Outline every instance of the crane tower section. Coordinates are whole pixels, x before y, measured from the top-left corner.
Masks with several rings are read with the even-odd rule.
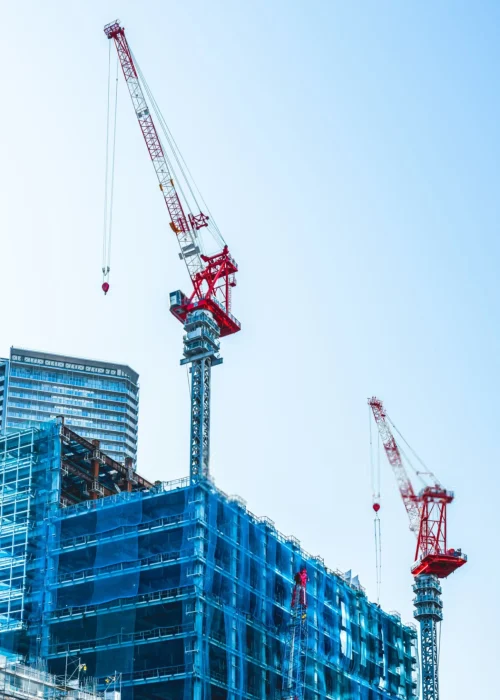
[[[191,365],[191,411],[190,476],[192,484],[209,477],[211,368],[221,363],[219,338],[240,331],[240,322],[231,314],[231,292],[236,283],[235,276],[238,268],[213,219],[199,209],[195,192],[196,188],[173,139],[133,55],[125,35],[125,31],[118,20],[105,26],[104,31],[108,39],[114,41],[118,57],[143,137],[147,147],[170,218],[170,227],[177,239],[180,249],[179,257],[185,262],[193,287],[188,295],[179,290],[170,293],[170,311],[184,326],[184,357],[180,363]],[[206,253],[201,231],[210,232],[217,245],[217,251],[210,255]],[[161,142],[145,92],[162,128],[169,147],[169,152]],[[172,164],[176,162],[186,190],[180,185]],[[105,281],[103,291],[108,292],[109,284]]]

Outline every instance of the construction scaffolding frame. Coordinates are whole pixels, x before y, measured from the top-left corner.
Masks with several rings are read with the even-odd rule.
[[[397,700],[416,698],[416,631],[394,614],[387,614],[368,600],[361,586],[339,572],[328,569],[321,558],[308,555],[295,538],[281,535],[271,520],[250,514],[242,500],[222,493],[209,479],[190,484],[188,479],[150,485],[61,507],[60,500],[64,485],[56,464],[66,460],[60,427],[57,423],[21,440],[38,461],[27,470],[44,472],[44,493],[36,493],[40,505],[31,511],[38,519],[27,535],[18,523],[25,548],[34,555],[37,574],[17,584],[23,603],[4,610],[5,632],[10,624],[18,624],[24,635],[26,651],[33,657],[42,655],[52,673],[62,676],[67,657],[81,658],[88,675],[95,678],[102,691],[119,672],[123,699],[144,700],[157,697],[179,700],[254,700],[281,698],[285,640],[290,618],[290,601],[294,572],[306,565],[309,579],[308,592],[307,661],[305,672],[305,699]]]

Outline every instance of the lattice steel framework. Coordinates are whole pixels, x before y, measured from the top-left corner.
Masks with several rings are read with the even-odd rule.
[[[210,391],[212,358],[204,358],[193,363],[191,371],[192,382],[191,393],[191,429],[190,452],[190,472],[193,483],[201,478],[207,478],[209,473],[210,431]]]
[[[306,591],[307,575],[304,567],[300,572],[295,575],[295,584],[292,595],[289,627],[286,641],[283,678],[283,700],[303,700],[304,696],[307,650],[307,606]]]
[[[222,363],[219,353],[220,345],[219,338],[220,332],[217,324],[209,312],[205,311],[195,311],[188,315],[184,328],[186,332],[184,339],[184,358],[180,364],[191,363],[191,424],[190,447],[190,477],[192,484],[209,477],[210,439],[210,411],[211,367]]]
[[[19,556],[26,565],[26,577],[16,583],[13,575],[4,575],[4,583],[22,594],[10,603],[3,597],[0,644],[33,658],[41,656],[55,675],[64,675],[68,657],[82,660],[86,668],[81,678],[95,678],[100,690],[111,690],[109,683],[119,673],[123,700],[147,700],[153,696],[178,700],[283,699],[283,658],[289,658],[288,634],[291,629],[301,651],[305,649],[303,580],[296,577],[307,568],[308,586],[307,656],[296,676],[304,682],[304,700],[314,697],[348,697],[354,700],[415,700],[416,632],[368,601],[362,589],[349,576],[327,569],[322,560],[303,551],[297,539],[279,533],[271,520],[250,514],[241,498],[226,496],[205,479],[190,485],[187,479],[140,488],[59,508],[65,465],[75,457],[76,440],[68,443],[59,423],[49,423],[46,429],[4,437],[2,481],[5,498],[2,525],[2,555],[9,569],[17,570]],[[211,327],[211,318],[192,317],[186,341],[188,351]],[[290,627],[289,592],[294,586],[293,617]],[[18,507],[33,489],[30,508]],[[201,358],[194,353],[192,362],[202,365]],[[26,512],[31,526],[25,532]]]
[[[34,429],[0,439],[0,550],[1,554],[0,573],[0,632],[22,629],[26,604],[28,548],[30,530],[33,526],[31,515],[33,508],[33,472],[36,459],[34,453],[35,443],[39,433]]]
[[[413,589],[416,594],[414,601],[415,607],[414,616],[420,623],[422,692],[423,700],[439,700],[438,665],[437,623],[442,621],[443,617],[442,610],[443,606],[441,598],[442,589],[437,576],[423,574],[416,577]]]
[[[142,89],[130,49],[123,29],[116,21],[106,26],[104,31],[107,37],[114,40],[123,73],[140,127],[159,182],[160,189],[164,197],[171,219],[171,228],[177,236],[182,255],[191,277],[203,269],[196,232],[198,228],[207,225],[208,217],[201,213],[197,216],[186,215],[175,187],[173,177]]]

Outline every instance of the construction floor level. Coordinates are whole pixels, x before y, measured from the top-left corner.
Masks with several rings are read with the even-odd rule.
[[[74,664],[70,665],[64,677],[57,677],[45,671],[40,662],[36,665],[27,665],[19,661],[15,654],[3,654],[0,648],[0,699],[8,700],[120,700],[115,696],[114,683],[105,693],[98,693],[89,678],[83,686],[79,681],[79,673]]]
[[[368,601],[363,589],[302,550],[296,538],[281,536],[270,519],[252,516],[240,499],[228,497],[207,480],[193,486],[186,480],[153,484],[103,455],[96,443],[88,443],[56,420],[33,429],[0,438],[0,645],[32,658],[46,659],[50,671],[61,676],[69,659],[80,659],[101,689],[119,673],[123,699],[220,700],[281,698],[283,657],[294,572],[305,563],[309,577],[306,699],[362,700],[417,698],[416,630]]]

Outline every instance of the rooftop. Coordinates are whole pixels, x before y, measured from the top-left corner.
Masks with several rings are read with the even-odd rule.
[[[66,369],[80,371],[94,372],[99,369],[111,371],[107,372],[103,371],[102,374],[111,374],[115,375],[117,370],[136,384],[139,378],[139,374],[128,365],[93,359],[76,357],[68,355],[64,355],[29,349],[12,346],[10,352],[10,357],[11,361],[18,361],[61,369]],[[39,362],[33,362],[33,360],[39,360]]]

